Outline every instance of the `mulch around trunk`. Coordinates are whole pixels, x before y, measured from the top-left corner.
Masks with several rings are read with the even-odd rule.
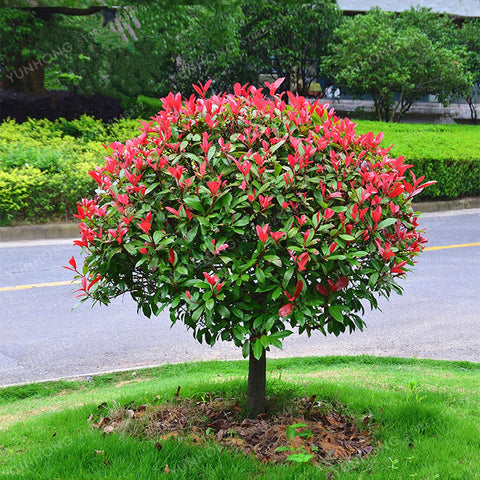
[[[215,441],[219,445],[257,457],[260,461],[276,463],[286,461],[291,454],[300,454],[307,461],[329,465],[355,458],[361,458],[374,452],[375,441],[373,437],[374,422],[370,414],[359,420],[346,416],[344,407],[338,404],[327,404],[318,400],[314,397],[294,399],[288,413],[273,415],[260,415],[253,419],[247,418],[238,403],[233,400],[227,401],[221,398],[209,398],[199,401],[178,398],[170,404],[153,406],[142,405],[135,408],[122,407],[110,410],[106,416],[101,416],[100,411],[105,413],[105,404],[100,405],[97,413],[89,418],[94,429],[98,429],[106,434],[118,432],[156,440],[156,447],[160,450],[165,439],[174,438],[202,444]]]

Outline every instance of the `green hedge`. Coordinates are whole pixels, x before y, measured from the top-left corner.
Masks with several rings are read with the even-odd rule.
[[[126,140],[140,133],[138,129],[140,123],[136,120],[123,120],[110,126],[92,118],[84,116],[80,119],[69,122],[63,119],[53,122],[46,120],[30,120],[21,124],[9,120],[0,124],[0,225],[8,225],[21,222],[38,223],[55,220],[71,221],[78,199],[95,194],[96,183],[87,173],[101,163],[106,151],[102,144],[107,144],[116,140]]]
[[[124,141],[139,134],[139,122],[135,120],[122,120],[113,124],[105,124],[86,116],[72,122],[62,119],[52,122],[45,120],[32,120],[19,124],[9,120],[0,124],[0,226],[24,222],[37,223],[54,220],[71,220],[78,200],[94,194],[96,184],[87,172],[103,162],[106,151],[102,144],[107,145],[113,141]],[[413,164],[415,174],[438,182],[417,196],[417,200],[450,199],[480,194],[480,127],[463,125],[407,124],[390,124],[368,121],[357,121],[357,133],[384,131],[385,135],[382,146],[394,145],[390,153],[395,156],[404,155],[407,162]]]
[[[392,156],[404,155],[406,162],[414,165],[413,171],[417,177],[423,175],[429,180],[436,180],[437,184],[431,186],[418,196],[416,200],[443,200],[480,195],[480,127],[471,125],[425,124],[408,124],[386,123],[370,121],[357,121],[357,133],[375,132],[384,131],[384,138],[381,144],[384,148],[394,145],[390,152]]]

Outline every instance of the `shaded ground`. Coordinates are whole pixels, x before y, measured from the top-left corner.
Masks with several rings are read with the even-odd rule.
[[[0,89],[0,121],[10,118],[14,119],[19,123],[23,122],[30,118],[38,119],[43,118],[53,121],[61,117],[71,120],[79,118],[84,114],[109,122],[121,116],[123,111],[119,100],[110,98],[96,94],[91,96],[80,95],[72,92],[62,91],[52,91],[45,95],[37,96]]]
[[[93,428],[109,433],[118,432],[156,440],[156,447],[160,450],[165,439],[175,438],[201,444],[212,442],[248,455],[255,455],[260,461],[276,463],[288,460],[300,462],[312,461],[316,463],[331,464],[368,455],[373,451],[374,440],[372,435],[373,421],[369,415],[358,421],[343,413],[344,407],[338,404],[331,405],[319,401],[314,397],[298,399],[293,401],[289,412],[276,415],[260,415],[253,419],[247,418],[238,403],[220,398],[208,398],[197,401],[190,399],[177,399],[169,405],[151,406],[142,405],[135,408],[126,407],[107,410],[106,404],[101,404],[96,414],[89,417]]]

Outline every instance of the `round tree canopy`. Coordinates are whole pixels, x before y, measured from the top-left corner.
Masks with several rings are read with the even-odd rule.
[[[362,317],[365,301],[376,308],[378,296],[400,290],[395,281],[412,263],[424,243],[412,205],[412,197],[429,184],[411,174],[402,157],[394,159],[379,145],[383,135],[356,135],[353,121],[338,118],[332,108],[289,93],[275,94],[282,80],[267,85],[267,94],[254,86],[235,84],[234,93],[205,97],[210,84],[195,86],[198,95],[186,99],[172,93],[163,99],[163,108],[150,122],[142,122],[140,135],[126,142],[109,144],[105,164],[90,173],[98,184],[97,197],[79,202],[78,215],[82,239],[74,242],[86,251],[83,269],[71,257],[70,266],[82,280],[79,297],[107,304],[111,299],[128,291],[146,316],[155,315],[168,306],[172,322],[183,321],[198,340],[213,345],[218,339],[232,341],[247,355],[251,347],[257,359],[272,345],[281,348],[283,338],[296,330],[309,333],[315,330],[336,335],[365,326]]]

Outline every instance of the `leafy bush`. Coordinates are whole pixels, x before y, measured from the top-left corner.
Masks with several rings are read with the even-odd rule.
[[[206,87],[195,87],[200,96],[183,101],[180,95],[169,94],[154,121],[143,123],[142,134],[124,143],[112,142],[106,164],[89,173],[99,185],[95,199],[85,199],[77,206],[82,239],[74,242],[86,251],[84,267],[78,269],[73,256],[69,264],[82,281],[79,297],[105,303],[128,291],[146,316],[156,315],[169,305],[171,322],[181,321],[191,328],[197,340],[212,345],[219,339],[234,342],[250,360],[248,402],[255,414],[265,409],[265,350],[282,345],[282,339],[295,331],[309,334],[313,331],[336,334],[363,328],[364,303],[377,308],[377,296],[401,291],[395,280],[404,274],[423,244],[412,207],[412,198],[428,185],[420,178],[410,182],[405,178],[410,166],[388,156],[388,151],[379,147],[382,135],[356,135],[353,123],[340,119],[318,102],[312,104],[288,91],[289,106],[276,91],[282,80],[268,85],[272,100],[255,87],[235,85],[235,95],[222,94],[205,99]]]
[[[86,173],[93,167],[94,163],[84,163],[76,166],[75,170],[51,172],[45,171],[33,166],[26,166],[11,169],[7,171],[0,169],[0,225],[7,225],[14,222],[23,221],[34,223],[39,223],[60,218],[70,221],[78,198],[88,192],[93,195],[96,185]]]
[[[70,122],[63,119],[53,122],[46,120],[29,120],[21,124],[9,120],[0,124],[0,175],[2,190],[0,197],[0,225],[6,225],[16,222],[29,222],[38,223],[60,218],[70,220],[79,197],[94,194],[95,182],[86,173],[96,166],[106,151],[102,143],[108,144],[112,138],[126,139],[138,133],[139,124],[138,120],[123,120],[114,124],[105,124],[86,115],[81,118]]]

